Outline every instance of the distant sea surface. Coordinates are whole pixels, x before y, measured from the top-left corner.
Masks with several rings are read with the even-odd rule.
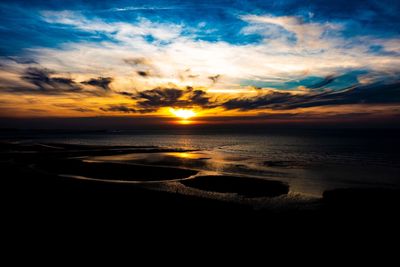
[[[16,139],[25,142],[37,142],[121,146],[154,146],[166,148],[173,148],[192,149],[197,151],[175,156],[194,160],[198,158],[208,163],[196,166],[201,170],[213,172],[234,174],[242,176],[255,176],[268,179],[282,180],[290,184],[291,191],[311,195],[321,195],[324,190],[335,188],[352,187],[400,187],[400,131],[388,129],[362,129],[352,130],[326,129],[310,130],[286,130],[225,132],[180,130],[172,131],[114,131],[92,132],[43,132],[39,131],[31,132],[24,131],[16,133],[8,132],[1,132],[2,139]],[[140,158],[140,155],[133,155],[129,160]],[[161,155],[147,155],[146,157],[158,157]]]

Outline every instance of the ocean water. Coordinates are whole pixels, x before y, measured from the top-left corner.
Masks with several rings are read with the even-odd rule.
[[[137,154],[121,156],[116,158],[104,157],[100,160],[111,161],[142,162],[156,164],[168,162],[173,165],[196,169],[200,171],[234,175],[257,177],[284,181],[290,185],[291,191],[311,195],[321,195],[323,191],[334,188],[355,187],[400,187],[400,143],[398,130],[373,130],[369,129],[351,130],[325,129],[321,130],[295,130],[231,132],[201,131],[128,131],[72,133],[41,134],[25,135],[22,139],[26,141],[97,145],[105,145],[154,146],[166,148],[173,148],[192,149],[197,151],[186,153]]]

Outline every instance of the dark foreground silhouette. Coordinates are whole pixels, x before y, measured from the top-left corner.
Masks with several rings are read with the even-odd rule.
[[[248,197],[274,197],[289,193],[289,186],[279,181],[269,181],[260,179],[248,178],[237,177],[231,176],[225,176],[219,175],[217,176],[211,175],[209,176],[199,176],[193,179],[183,180],[182,183],[187,186],[197,188],[202,190],[225,193],[236,193]]]
[[[144,153],[171,151],[152,147],[108,147],[50,144],[36,144],[2,143],[0,152],[1,184],[2,195],[6,196],[6,211],[10,218],[18,218],[19,221],[36,219],[53,218],[76,222],[88,219],[120,221],[158,221],[163,223],[186,220],[192,218],[205,221],[234,220],[244,219],[259,222],[283,221],[290,222],[294,219],[323,219],[327,221],[338,220],[362,219],[366,221],[377,217],[389,223],[396,220],[400,201],[400,191],[395,189],[370,188],[364,189],[338,189],[325,192],[322,198],[313,202],[312,208],[304,208],[300,202],[296,208],[286,208],[284,203],[277,207],[271,204],[271,208],[265,207],[259,208],[243,203],[215,200],[215,199],[159,190],[156,186],[150,187],[142,186],[147,183],[151,185],[168,181],[177,181],[191,188],[212,192],[239,194],[246,198],[267,197],[273,198],[285,196],[289,190],[288,185],[280,182],[228,176],[199,176],[192,179],[191,176],[197,173],[193,170],[170,167],[139,165],[128,165],[113,163],[84,162],[85,156],[110,155],[139,152]]]

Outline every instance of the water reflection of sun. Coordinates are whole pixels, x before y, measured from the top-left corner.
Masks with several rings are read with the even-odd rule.
[[[199,157],[199,155],[195,153],[185,152],[169,152],[171,153],[166,153],[166,155],[171,156],[176,158],[191,159],[198,159]]]

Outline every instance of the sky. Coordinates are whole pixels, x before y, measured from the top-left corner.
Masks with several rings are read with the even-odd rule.
[[[131,117],[170,121],[176,110],[192,110],[197,121],[205,123],[222,123],[225,119],[261,123],[268,121],[288,122],[333,121],[384,121],[389,124],[400,116],[400,0],[334,0],[290,0],[264,1],[260,0],[166,1],[100,1],[13,0],[0,2],[0,118],[45,118]]]

